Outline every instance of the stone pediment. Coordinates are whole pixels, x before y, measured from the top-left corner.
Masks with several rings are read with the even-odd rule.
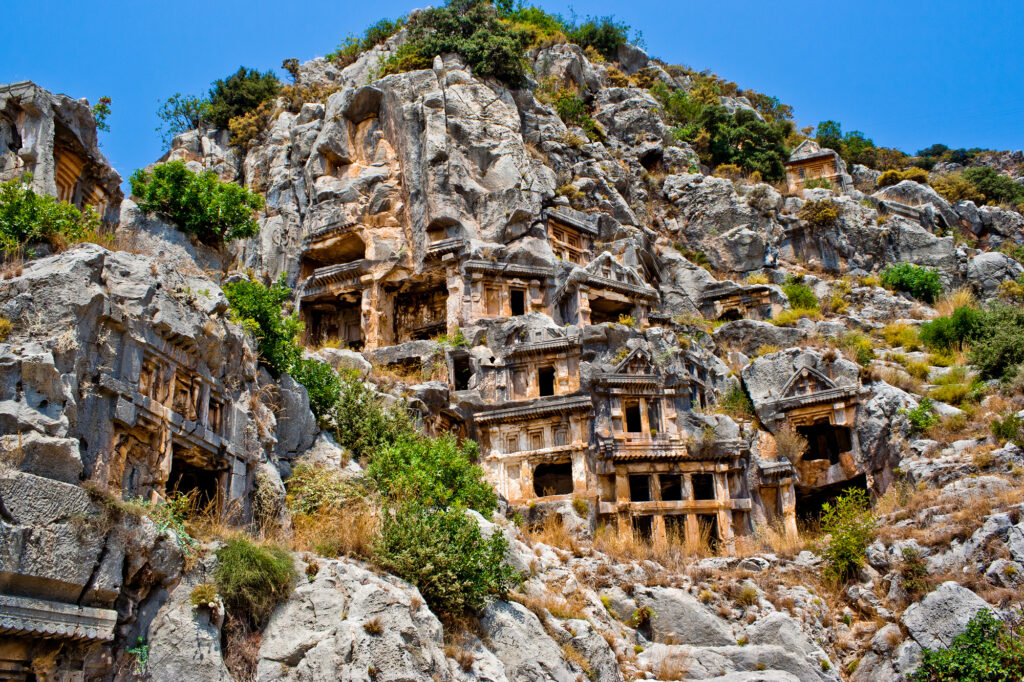
[[[608,280],[639,288],[647,288],[648,286],[634,269],[621,264],[606,252],[590,263],[584,269],[589,277]]]
[[[799,397],[827,391],[837,388],[836,383],[820,372],[810,367],[802,367],[797,369],[787,382],[782,391],[780,399],[785,399]]]
[[[635,349],[618,363],[612,373],[614,375],[635,375],[645,376],[656,375],[660,373],[659,369],[651,360],[650,356],[643,349]]]

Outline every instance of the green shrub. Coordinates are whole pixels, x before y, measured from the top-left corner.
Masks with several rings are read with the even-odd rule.
[[[262,196],[234,183],[220,181],[213,170],[197,174],[189,170],[181,160],[156,165],[152,172],[139,168],[130,178],[131,188],[141,211],[161,213],[174,222],[181,231],[195,235],[201,241],[215,246],[227,241],[255,236],[259,228],[254,215],[265,206]]]
[[[217,128],[226,129],[231,118],[249,113],[265,102],[272,100],[280,90],[281,84],[271,70],[264,73],[241,66],[239,70],[227,78],[215,80],[209,92],[209,104],[206,112],[207,120]]]
[[[909,180],[923,184],[928,184],[929,180],[929,174],[926,170],[917,167],[913,167],[903,171],[897,170],[887,170],[880,175],[876,182],[879,188],[894,185],[904,180]]]
[[[920,433],[935,425],[939,421],[939,417],[935,410],[931,399],[927,397],[923,397],[917,407],[904,411],[909,421],[912,433]]]
[[[312,412],[319,418],[327,416],[338,401],[341,391],[341,380],[338,375],[328,363],[311,358],[299,358],[294,362],[289,371],[292,377],[305,388],[309,397],[309,402]]]
[[[446,621],[453,621],[469,610],[482,607],[488,595],[502,595],[519,582],[520,577],[505,561],[507,542],[502,532],[494,532],[488,540],[483,537],[476,521],[459,506],[449,509],[428,509],[413,503],[403,503],[396,509],[383,514],[381,534],[374,548],[374,554],[381,567],[416,586],[433,612]]]
[[[978,369],[982,378],[1011,380],[1024,362],[1024,345],[1021,341],[1024,337],[1024,310],[1019,307],[999,302],[992,302],[984,312],[969,355],[971,361]]]
[[[805,318],[814,319],[818,319],[822,317],[820,310],[817,306],[812,308],[794,308],[782,311],[773,317],[770,321],[777,326],[788,326],[794,324],[800,319]]]
[[[983,312],[970,306],[962,306],[955,309],[951,316],[937,318],[922,325],[919,331],[920,340],[927,346],[934,349],[949,349],[955,347],[960,347],[963,343],[971,341],[978,336],[985,316]]]
[[[194,96],[175,93],[161,104],[156,113],[162,124],[156,129],[161,135],[163,146],[169,146],[176,135],[199,128],[203,123],[209,120],[209,103],[207,99]]]
[[[274,545],[259,546],[246,539],[239,537],[228,541],[224,547],[217,551],[217,564],[213,574],[217,590],[229,613],[257,628],[265,624],[275,606],[287,598],[296,580],[296,574],[290,554],[282,548]]]
[[[216,585],[209,583],[204,583],[196,586],[190,594],[190,602],[192,606],[197,608],[210,606],[218,601],[218,597]]]
[[[405,24],[405,18],[401,17],[394,20],[382,19],[373,24],[364,31],[362,38],[351,35],[347,37],[335,51],[326,55],[326,59],[333,62],[338,66],[342,68],[354,62],[361,52],[371,49],[375,46],[382,43],[392,35],[398,32]]]
[[[476,443],[467,439],[460,444],[450,434],[437,438],[412,438],[382,445],[372,456],[367,472],[368,476],[386,496],[397,499],[414,499],[426,508],[446,508],[458,505],[471,508],[488,517],[497,506],[497,498],[493,488],[483,480],[483,469],[472,463],[480,456]]]
[[[947,649],[924,649],[921,664],[910,678],[915,682],[1009,682],[1024,679],[1024,641],[1021,625],[1011,627],[994,617],[989,609],[983,609],[972,618],[964,632],[956,637]]]
[[[331,416],[332,431],[338,443],[350,451],[355,458],[361,459],[373,454],[380,447],[412,436],[416,432],[408,412],[401,406],[387,406],[380,395],[364,384],[356,375],[347,374],[342,377],[340,395]]]
[[[69,203],[60,201],[50,196],[36,194],[30,187],[32,176],[27,174],[20,178],[0,184],[0,250],[10,253],[18,251],[27,245],[45,240],[60,242],[74,241],[101,227],[101,219],[91,207],[81,211]]]
[[[870,508],[870,502],[866,491],[862,489],[850,488],[832,502],[827,502],[822,506],[821,529],[829,538],[821,553],[827,564],[825,572],[828,577],[836,580],[845,581],[856,575],[865,562],[866,550],[873,538],[877,521]]]
[[[985,195],[961,173],[952,173],[937,177],[931,184],[938,194],[951,203],[956,203],[962,201],[971,201],[978,205],[985,205]]]
[[[826,178],[812,178],[804,181],[804,187],[807,189],[824,189],[833,190],[834,186],[831,181]]]
[[[818,227],[826,227],[834,225],[839,221],[838,205],[834,201],[827,199],[820,199],[822,200],[808,201],[802,206],[798,214],[799,218],[812,225]]]
[[[735,417],[739,417],[747,419],[753,419],[755,415],[753,404],[747,393],[740,384],[734,384],[726,395],[722,397],[718,404],[719,409],[724,413]]]
[[[607,59],[614,60],[620,47],[626,44],[630,27],[624,23],[616,22],[612,16],[604,17],[589,17],[582,23],[566,31],[567,39],[583,48],[592,47]]]
[[[268,287],[258,282],[246,280],[225,284],[223,290],[231,306],[234,319],[256,338],[260,359],[275,372],[280,373],[289,371],[301,356],[301,349],[296,342],[296,338],[303,328],[297,313],[287,316],[282,315],[282,306],[291,296],[291,291],[285,284],[285,276],[283,273],[278,282]]]
[[[323,508],[340,506],[346,499],[349,487],[341,476],[338,469],[332,466],[304,461],[299,461],[293,469],[291,474],[285,483],[286,489],[286,505],[293,514],[313,514]]]
[[[873,346],[870,337],[858,332],[850,332],[843,335],[839,340],[839,346],[853,355],[855,361],[862,366],[867,367],[875,357]]]
[[[528,32],[507,22],[501,21],[491,3],[486,0],[448,0],[444,6],[421,11],[409,21],[407,42],[382,65],[381,75],[429,67],[435,55],[454,52],[462,56],[478,78],[494,77],[513,87],[521,85],[525,81],[526,66],[523,54],[531,39]]]
[[[993,418],[990,427],[992,433],[1000,442],[1010,441],[1024,448],[1024,418],[1019,417],[1012,413],[1001,419],[997,418]]]
[[[798,279],[790,277],[783,285],[782,289],[787,297],[790,304],[793,308],[818,308],[819,302],[816,296],[813,292],[810,287],[804,284]]]
[[[898,568],[901,586],[910,598],[915,601],[925,594],[928,590],[927,576],[928,576],[927,564],[917,551],[909,546],[902,549],[902,556]]]
[[[1013,206],[1017,206],[1024,202],[1024,186],[1018,183],[1010,177],[999,172],[991,167],[984,166],[969,168],[963,171],[964,178],[972,184],[982,195],[986,203],[993,204],[1005,204]]]
[[[880,281],[882,285],[890,289],[903,291],[918,299],[931,304],[941,294],[943,289],[940,277],[934,269],[919,266],[908,263],[900,263],[887,267],[880,275]]]

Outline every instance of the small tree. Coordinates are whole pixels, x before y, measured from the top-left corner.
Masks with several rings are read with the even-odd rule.
[[[112,100],[109,96],[104,96],[99,98],[98,102],[92,107],[92,111],[96,124],[97,130],[109,132],[110,128],[107,120],[111,113],[111,106]]]
[[[873,538],[877,522],[871,510],[867,492],[862,489],[850,488],[833,501],[827,502],[822,506],[821,529],[828,537],[827,543],[822,550],[822,555],[827,563],[825,574],[832,579],[845,581],[857,574],[865,562],[866,550]]]
[[[152,171],[138,170],[130,177],[131,188],[141,210],[163,214],[175,223],[180,230],[195,235],[202,242],[215,246],[234,239],[251,237],[257,235],[259,227],[255,215],[265,204],[261,195],[231,182],[221,182],[213,170],[197,174],[188,169],[181,160],[156,165]]]
[[[385,405],[381,396],[367,386],[354,373],[347,373],[342,379],[340,394],[331,415],[334,436],[339,444],[346,448],[358,459],[370,456],[383,446],[414,436],[415,430],[408,412],[401,405],[391,406]]]
[[[179,93],[175,93],[161,104],[157,111],[157,117],[161,120],[161,124],[156,130],[161,133],[162,144],[169,146],[176,135],[192,130],[200,128],[203,123],[209,120],[209,100],[191,95],[183,95]]]
[[[241,66],[237,72],[224,79],[215,80],[209,92],[209,103],[208,116],[211,123],[218,128],[226,129],[231,118],[246,114],[256,109],[259,105],[272,99],[276,96],[282,86],[271,70],[264,73]]]

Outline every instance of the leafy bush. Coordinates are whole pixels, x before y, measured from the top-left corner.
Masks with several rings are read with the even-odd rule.
[[[619,48],[627,43],[628,35],[630,28],[627,24],[614,21],[614,16],[588,17],[583,23],[569,29],[566,33],[569,40],[583,48],[592,47],[606,58],[611,60],[615,59]]]
[[[505,561],[507,542],[502,532],[494,532],[489,539],[483,538],[476,521],[459,506],[449,509],[428,509],[413,503],[402,503],[395,511],[384,513],[381,534],[374,548],[375,557],[382,567],[416,586],[433,612],[446,621],[454,620],[468,610],[482,607],[488,595],[502,595],[519,581],[519,576]]]
[[[214,81],[209,93],[209,103],[206,113],[208,122],[221,129],[226,129],[231,118],[249,113],[276,96],[281,84],[271,70],[264,73],[241,66],[239,70],[227,78]]]
[[[985,166],[969,168],[963,171],[964,178],[971,183],[983,196],[986,203],[995,204],[1007,204],[1013,206],[1017,206],[1024,202],[1024,186],[1007,176],[990,167]]]
[[[217,551],[217,565],[214,571],[214,578],[218,593],[230,613],[257,628],[265,624],[275,606],[288,597],[295,582],[296,574],[291,557],[287,551],[275,545],[258,546],[241,536],[228,541],[224,547]]]
[[[292,514],[313,514],[324,508],[340,506],[345,500],[348,487],[336,467],[300,460],[296,465],[286,483],[286,503]]]
[[[720,411],[731,416],[747,419],[753,419],[755,415],[753,404],[749,396],[740,384],[737,383],[732,386],[729,391],[719,400],[718,407]]]
[[[880,275],[880,280],[883,286],[892,289],[907,292],[912,296],[927,303],[932,303],[942,292],[942,284],[938,273],[933,269],[919,266],[908,263],[900,263],[887,267]]]
[[[310,407],[313,413],[319,418],[328,415],[337,402],[341,392],[341,380],[338,375],[328,363],[311,358],[298,358],[288,371],[296,381],[304,386],[308,394]]]
[[[467,440],[459,444],[450,434],[439,438],[405,439],[383,445],[372,456],[367,473],[383,494],[396,499],[416,499],[418,503],[430,508],[460,505],[473,509],[488,516],[497,507],[497,498],[493,488],[483,480],[483,470],[473,463],[480,453],[475,442]]]
[[[929,348],[946,349],[960,346],[964,343],[972,340],[978,336],[985,316],[983,312],[971,306],[962,306],[955,309],[951,316],[937,318],[922,325],[919,331],[920,340]]]
[[[987,609],[983,609],[972,618],[964,632],[956,637],[947,649],[924,649],[921,664],[910,678],[915,682],[1009,682],[1024,678],[1024,632],[1019,624],[1013,628],[999,620]]]
[[[922,432],[935,425],[939,421],[939,417],[935,410],[931,399],[927,397],[923,397],[917,407],[906,411],[905,413],[910,424],[911,430],[914,433]]]
[[[256,281],[243,280],[223,285],[224,292],[231,306],[234,319],[256,338],[260,359],[278,374],[289,371],[301,357],[301,349],[296,343],[296,338],[303,328],[297,313],[287,316],[282,315],[282,306],[291,296],[291,291],[285,284],[285,274],[277,282],[268,287]]]
[[[905,170],[888,170],[882,173],[876,181],[876,185],[881,188],[897,184],[904,180],[910,180],[918,183],[925,184],[929,184],[929,174],[925,169],[915,167]]]
[[[386,406],[379,395],[351,373],[342,377],[340,395],[332,414],[333,433],[338,443],[349,450],[359,460],[372,454],[380,447],[412,436],[415,430],[408,412],[400,406]]]
[[[961,173],[952,173],[937,177],[931,184],[934,190],[949,202],[954,203],[962,201],[971,201],[978,205],[983,205],[985,201],[985,195]]]
[[[523,54],[530,41],[529,33],[509,23],[500,20],[493,6],[486,0],[448,0],[444,6],[421,11],[408,23],[408,41],[382,65],[381,75],[429,67],[435,55],[453,52],[462,56],[478,78],[494,77],[513,87],[521,85],[525,80],[526,67]]]
[[[794,278],[788,278],[782,288],[788,299],[791,306],[795,308],[817,308],[819,304],[818,299],[809,286]]]
[[[1024,418],[1019,417],[1015,414],[1011,413],[1002,419],[997,418],[993,418],[990,427],[992,434],[999,440],[1003,442],[1008,441],[1012,442],[1024,448]]]
[[[822,199],[821,200],[809,201],[804,204],[798,213],[798,217],[808,223],[816,227],[828,227],[836,224],[839,220],[838,205],[830,199]]]
[[[1009,380],[1015,375],[1024,361],[1024,345],[1021,341],[1024,336],[1024,310],[1019,307],[999,302],[992,302],[984,312],[978,330],[973,339],[973,346],[970,353],[970,360],[979,370],[981,377],[985,379],[1000,379]]]
[[[131,187],[140,209],[146,212],[158,212],[171,220],[184,232],[195,235],[201,242],[216,245],[235,239],[255,236],[258,232],[258,225],[254,214],[265,206],[262,196],[234,183],[220,181],[213,170],[197,174],[188,169],[181,160],[156,165],[152,172],[139,168],[130,178]]]
[[[830,536],[821,554],[827,563],[825,574],[835,580],[845,581],[857,575],[860,569],[865,564],[866,550],[873,538],[877,522],[870,508],[870,502],[866,491],[862,489],[850,488],[832,502],[827,502],[822,506],[821,527],[823,533]]]
[[[401,17],[394,20],[382,19],[373,24],[364,31],[362,39],[350,34],[335,51],[327,55],[326,59],[335,63],[338,67],[342,68],[354,62],[360,53],[381,44],[405,25],[405,18]]]
[[[164,101],[157,111],[157,116],[162,122],[157,131],[161,133],[162,143],[169,147],[175,135],[199,128],[204,122],[209,120],[209,103],[208,99],[176,93]]]
[[[90,206],[83,211],[68,203],[60,201],[51,196],[36,194],[30,187],[32,176],[27,174],[20,178],[0,184],[0,250],[10,253],[18,251],[28,244],[48,240],[55,245],[80,239],[88,233],[99,229],[101,224],[100,218]]]

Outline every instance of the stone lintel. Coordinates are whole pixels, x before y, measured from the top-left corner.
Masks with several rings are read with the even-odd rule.
[[[32,637],[108,641],[113,640],[117,614],[114,610],[80,606],[39,599],[0,594],[0,634]]]

